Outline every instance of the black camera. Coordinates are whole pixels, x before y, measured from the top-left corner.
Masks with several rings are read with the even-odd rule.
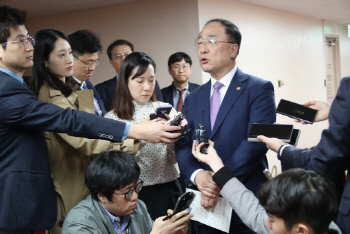
[[[181,133],[181,136],[178,138],[181,138],[191,130],[192,129],[187,129],[187,125],[183,126],[181,126],[182,121],[186,119],[185,118],[187,114],[188,110],[187,112],[182,112],[176,116],[174,116],[176,117],[167,124],[170,126],[179,126],[182,128],[179,130],[171,131],[171,133]]]
[[[196,132],[195,138],[196,142],[196,147],[203,142],[204,142],[204,145],[201,147],[200,152],[203,154],[207,154],[207,149],[209,146],[209,138],[207,132],[204,128],[204,127],[200,122],[198,129],[195,130]]]

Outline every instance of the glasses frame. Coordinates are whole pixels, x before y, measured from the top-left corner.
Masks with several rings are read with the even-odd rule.
[[[183,65],[185,66],[178,66],[178,68],[175,67],[177,66],[175,66],[170,67],[176,71],[180,71],[181,69],[185,72],[189,70],[191,66],[187,65]]]
[[[196,47],[201,46],[199,45],[204,45],[208,44],[213,45],[220,43],[224,43],[237,44],[234,42],[229,41],[225,41],[214,39],[207,40],[201,39],[195,39],[195,41],[194,42]],[[201,42],[200,43],[197,41],[201,40]]]
[[[134,191],[137,193],[139,193],[143,187],[143,183],[145,183],[141,180],[140,180],[133,189],[130,190],[125,193],[120,194],[118,193],[113,193],[119,195],[124,195],[125,199],[128,201],[132,198]],[[137,190],[138,187],[138,192]]]
[[[91,61],[85,62],[81,60],[75,55],[73,53],[73,57],[75,58],[84,64],[88,67],[92,67],[90,66],[95,65],[95,67],[99,65],[100,61],[98,58],[96,61]]]
[[[25,38],[23,37],[19,38],[19,40],[9,41],[1,43],[0,43],[1,45],[5,45],[9,43],[20,43],[22,49],[23,48],[27,48],[28,42],[28,40],[33,47],[34,47],[35,43],[35,39],[31,36],[29,34],[29,36]]]

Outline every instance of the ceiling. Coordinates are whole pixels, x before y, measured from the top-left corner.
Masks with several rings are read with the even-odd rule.
[[[253,4],[265,7],[279,10],[296,14],[339,23],[346,25],[350,24],[350,0],[239,0],[239,1]],[[121,4],[140,1],[144,0],[58,0],[0,0],[0,5],[7,5],[26,10],[29,18],[36,18],[44,16],[51,15],[74,12],[79,11]]]

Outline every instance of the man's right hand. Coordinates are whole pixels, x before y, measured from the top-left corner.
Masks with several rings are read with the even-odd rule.
[[[182,211],[173,216],[169,219],[165,221],[162,220],[167,216],[163,216],[156,219],[153,226],[152,230],[150,234],[185,234],[187,233],[188,225],[188,220],[194,216],[195,215],[191,214],[186,215],[188,211]]]
[[[318,110],[314,123],[315,122],[323,121],[328,119],[330,109],[330,105],[328,103],[317,100],[311,100],[313,101],[309,101],[303,104],[304,106]],[[296,120],[296,122],[301,122],[298,120]],[[307,124],[304,122],[302,122],[302,124]]]
[[[212,179],[213,172],[203,170],[199,172],[198,172],[195,178],[195,182],[197,187],[201,192],[203,194],[208,197],[213,198],[219,197],[220,193],[220,189]]]
[[[176,142],[181,135],[180,133],[171,133],[169,132],[182,129],[178,126],[172,126],[164,125],[164,122],[153,122],[149,121],[151,122],[145,124],[139,125],[131,125],[130,128],[129,132],[127,137],[132,139],[143,140],[144,140],[151,143],[167,143],[165,144]]]

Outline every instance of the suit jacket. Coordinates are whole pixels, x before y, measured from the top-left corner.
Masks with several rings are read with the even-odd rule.
[[[86,85],[87,88],[93,90],[93,94],[94,96],[97,100],[100,106],[102,112],[102,116],[104,116],[107,112],[105,108],[104,104],[101,98],[98,93],[98,92],[94,87],[90,81],[85,81]]]
[[[229,86],[221,105],[212,132],[210,128],[210,99],[211,83],[210,81],[193,91],[185,100],[183,111],[191,110],[187,114],[188,128],[193,129],[176,143],[176,154],[178,163],[180,168],[180,172],[186,183],[190,180],[192,173],[198,169],[210,170],[209,166],[199,162],[192,155],[191,150],[193,142],[195,138],[195,129],[198,129],[199,123],[202,123],[207,132],[211,140],[215,142],[215,147],[225,166],[250,190],[256,194],[259,189],[261,184],[265,182],[266,178],[263,172],[267,165],[266,153],[267,151],[265,144],[247,141],[249,129],[253,123],[274,123],[276,118],[273,86],[270,82],[244,73],[238,68]],[[233,211],[230,233],[239,233],[232,224],[241,222],[237,215]],[[245,233],[251,233],[247,227]]]
[[[167,87],[162,89],[161,91],[163,98],[164,102],[171,104],[173,107],[174,105],[173,98],[173,94],[175,87],[173,82],[171,85]],[[194,90],[200,86],[200,85],[188,82],[189,86],[189,93],[193,92]]]
[[[64,133],[45,132],[45,136],[48,149],[49,162],[57,198],[58,216],[55,226],[49,233],[61,233],[61,224],[70,210],[89,195],[89,191],[85,185],[85,172],[93,157],[103,151],[110,150],[121,150],[132,154],[136,154],[138,150],[138,143],[135,144],[134,139],[127,139],[122,141],[122,143],[114,143],[105,140],[91,139],[70,136]],[[93,90],[82,90],[73,92],[70,96],[66,97],[58,90],[51,87],[44,83],[41,88],[38,97],[40,101],[51,103],[63,108],[69,108],[95,114],[93,95]]]
[[[96,89],[102,100],[104,104],[104,106],[108,113],[111,109],[114,98],[116,94],[117,80],[116,76],[113,78],[103,82],[95,86]],[[161,92],[157,80],[156,83],[156,97],[158,101],[163,101],[162,93]]]
[[[62,230],[62,234],[84,234],[88,233],[93,234],[115,234],[117,233],[110,218],[98,201],[94,200],[90,194],[86,199],[82,201],[75,207],[70,211],[64,223]],[[136,209],[131,215],[130,227],[132,234],[149,234],[151,231],[154,223],[151,219],[147,211],[146,205],[140,200],[138,200]]]
[[[344,77],[341,81],[337,94],[331,106],[329,114],[329,128],[323,131],[320,142],[318,144],[314,149],[301,149],[291,146],[286,147],[279,158],[281,161],[283,170],[291,168],[306,168],[314,170],[333,179],[340,175],[344,176],[346,170],[350,171],[350,77]],[[337,223],[344,234],[350,234],[350,182],[349,178],[346,182],[339,208]]]
[[[0,228],[5,229],[30,230],[44,230],[52,228],[55,222],[57,214],[57,208],[54,188],[49,167],[47,147],[46,145],[44,131],[57,132],[66,132],[70,135],[81,137],[104,139],[120,142],[125,128],[125,123],[103,118],[94,114],[90,114],[70,109],[63,109],[55,105],[38,101],[35,95],[29,90],[27,86],[7,74],[0,72],[0,152]]]

